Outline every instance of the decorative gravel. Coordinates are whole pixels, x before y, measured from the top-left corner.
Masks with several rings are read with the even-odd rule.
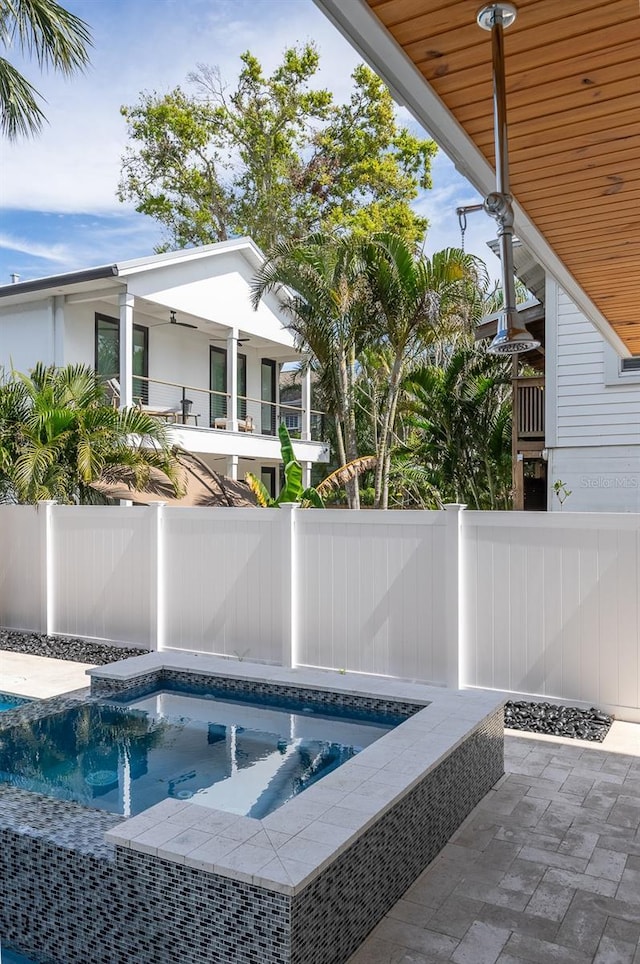
[[[82,639],[6,630],[0,630],[0,650],[12,651],[32,655],[72,661],[88,664],[102,665],[139,655],[147,651],[137,648],[115,646]]]
[[[505,726],[512,729],[586,740],[596,742],[602,742],[606,736],[613,721],[612,717],[594,707],[585,710],[569,706],[558,705],[547,703],[507,701],[504,708]]]

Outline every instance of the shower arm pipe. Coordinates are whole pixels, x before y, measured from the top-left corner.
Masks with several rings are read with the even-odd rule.
[[[511,3],[497,2],[478,11],[477,22],[480,27],[491,32],[492,57],[496,190],[484,199],[484,209],[497,223],[497,234],[500,252],[503,305],[499,316],[497,333],[489,348],[490,353],[508,354],[531,350],[540,344],[520,323],[516,312],[515,269],[513,251],[514,219],[513,201],[510,191],[504,41],[504,29],[512,24],[516,17],[516,9]]]
[[[503,308],[507,324],[510,328],[510,320],[516,310],[513,249],[513,237],[514,215],[510,191],[509,162],[504,43],[504,31],[502,11],[498,9],[494,13],[491,30],[493,82],[495,157],[496,171],[496,192],[485,199],[485,209],[497,220],[502,272]]]

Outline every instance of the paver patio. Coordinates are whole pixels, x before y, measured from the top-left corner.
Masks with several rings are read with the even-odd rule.
[[[445,961],[468,964],[640,964],[640,725],[616,722],[602,746],[579,741],[508,733],[505,740],[505,776],[472,813],[446,847],[378,925],[348,964],[428,964]]]

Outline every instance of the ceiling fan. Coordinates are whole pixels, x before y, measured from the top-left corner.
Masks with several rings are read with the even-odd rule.
[[[242,347],[243,345],[251,340],[249,336],[242,338],[238,337],[236,340],[239,347]],[[211,338],[210,341],[211,343],[226,344],[228,339],[224,338],[217,339]]]
[[[187,322],[178,321],[176,317],[176,310],[170,310],[170,319],[168,322],[164,322],[155,327],[161,327],[167,325],[172,325],[196,330],[198,326]]]

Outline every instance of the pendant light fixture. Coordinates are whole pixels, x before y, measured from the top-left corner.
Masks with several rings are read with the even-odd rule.
[[[504,32],[516,19],[517,9],[510,3],[496,3],[483,7],[477,14],[477,25],[491,32],[492,48],[494,122],[496,178],[496,191],[486,196],[483,204],[458,209],[457,213],[462,221],[468,211],[482,209],[496,220],[501,262],[503,305],[499,316],[497,333],[488,350],[497,354],[515,354],[537,348],[540,344],[518,320],[516,307],[513,248],[514,218],[512,198],[510,193],[504,45]]]

